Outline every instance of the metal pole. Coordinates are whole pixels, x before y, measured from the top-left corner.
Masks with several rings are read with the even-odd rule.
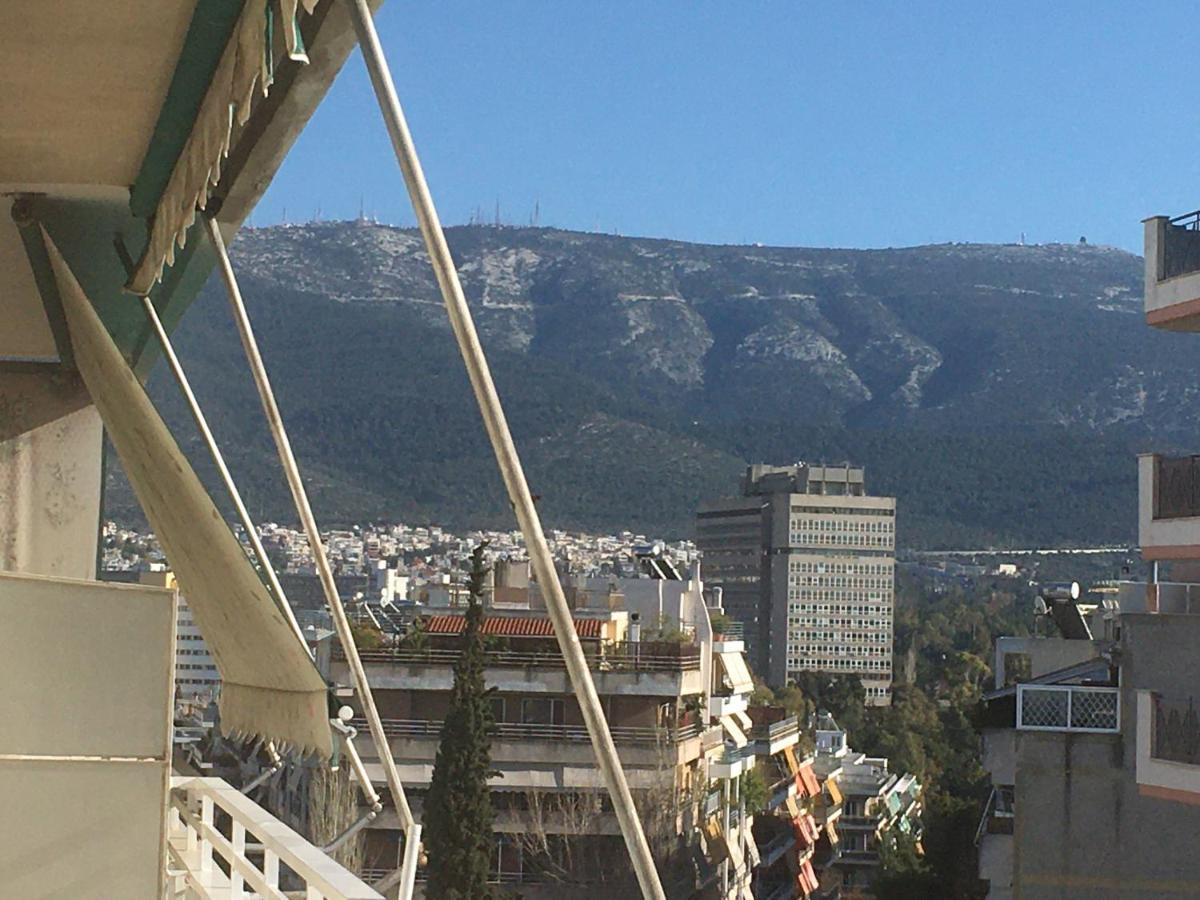
[[[218,258],[218,266],[227,290],[235,322],[294,501],[303,526],[339,639],[343,647],[356,689],[402,826],[407,833],[413,828],[414,821],[343,605],[338,594],[332,571],[264,365],[245,307],[226,247],[215,218],[202,214],[206,230]]]
[[[269,587],[276,601],[305,650],[312,655],[299,624],[287,599],[251,518],[203,413],[152,301],[148,296],[142,296],[142,301],[148,321],[156,335],[170,369],[187,403],[191,414],[230,497]]]
[[[369,75],[417,218],[480,411],[552,621],[566,666],[644,896],[656,900],[665,896],[560,583],[491,375],[391,77],[374,24],[367,0],[346,0]]]

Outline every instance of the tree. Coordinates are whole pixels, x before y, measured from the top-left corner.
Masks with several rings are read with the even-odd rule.
[[[919,854],[915,841],[911,836],[890,828],[879,839],[880,866],[872,881],[872,892],[878,897],[888,900],[918,900],[938,896],[956,896],[941,893],[939,884]]]
[[[491,690],[485,686],[482,595],[487,571],[482,543],[473,553],[468,588],[468,603],[460,654],[454,666],[454,683],[436,757],[424,817],[429,877],[428,896],[458,900],[472,900],[494,896],[488,880],[494,848],[493,815],[488,779],[491,774],[490,744],[494,723],[491,707]]]

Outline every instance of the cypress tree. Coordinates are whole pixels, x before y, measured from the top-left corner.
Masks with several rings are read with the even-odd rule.
[[[454,682],[449,709],[444,722],[424,814],[424,842],[428,857],[429,882],[427,896],[452,900],[475,900],[494,896],[487,879],[496,847],[492,829],[493,817],[488,780],[491,774],[490,745],[494,722],[491,707],[491,690],[485,687],[482,595],[487,571],[482,543],[472,555],[465,627],[461,637],[461,652],[454,666]]]

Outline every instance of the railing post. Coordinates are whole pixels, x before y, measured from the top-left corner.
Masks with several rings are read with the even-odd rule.
[[[201,875],[206,881],[211,873],[213,862],[213,847],[205,835],[200,834],[200,857],[199,868]],[[214,819],[213,812],[213,800],[206,794],[201,795],[201,823],[212,828]]]
[[[264,849],[264,860],[263,869],[264,875],[269,886],[278,890],[279,876],[279,859],[277,855],[269,849]]]
[[[246,832],[244,825],[234,818],[232,824],[231,842],[235,853],[238,857],[245,858]],[[236,900],[241,900],[244,896],[244,879],[236,867],[231,865],[230,879],[232,897]]]

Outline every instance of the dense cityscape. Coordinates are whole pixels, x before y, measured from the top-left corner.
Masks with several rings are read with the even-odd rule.
[[[629,15],[600,4],[386,5],[380,0],[115,0],[105,3],[10,1],[0,10],[0,486],[0,900],[1060,900],[1200,897],[1200,455],[1195,454],[1200,318],[1200,211],[1184,212],[1194,126],[1153,62],[1187,58],[1194,9],[863,9],[805,4],[703,9],[669,0]]]

